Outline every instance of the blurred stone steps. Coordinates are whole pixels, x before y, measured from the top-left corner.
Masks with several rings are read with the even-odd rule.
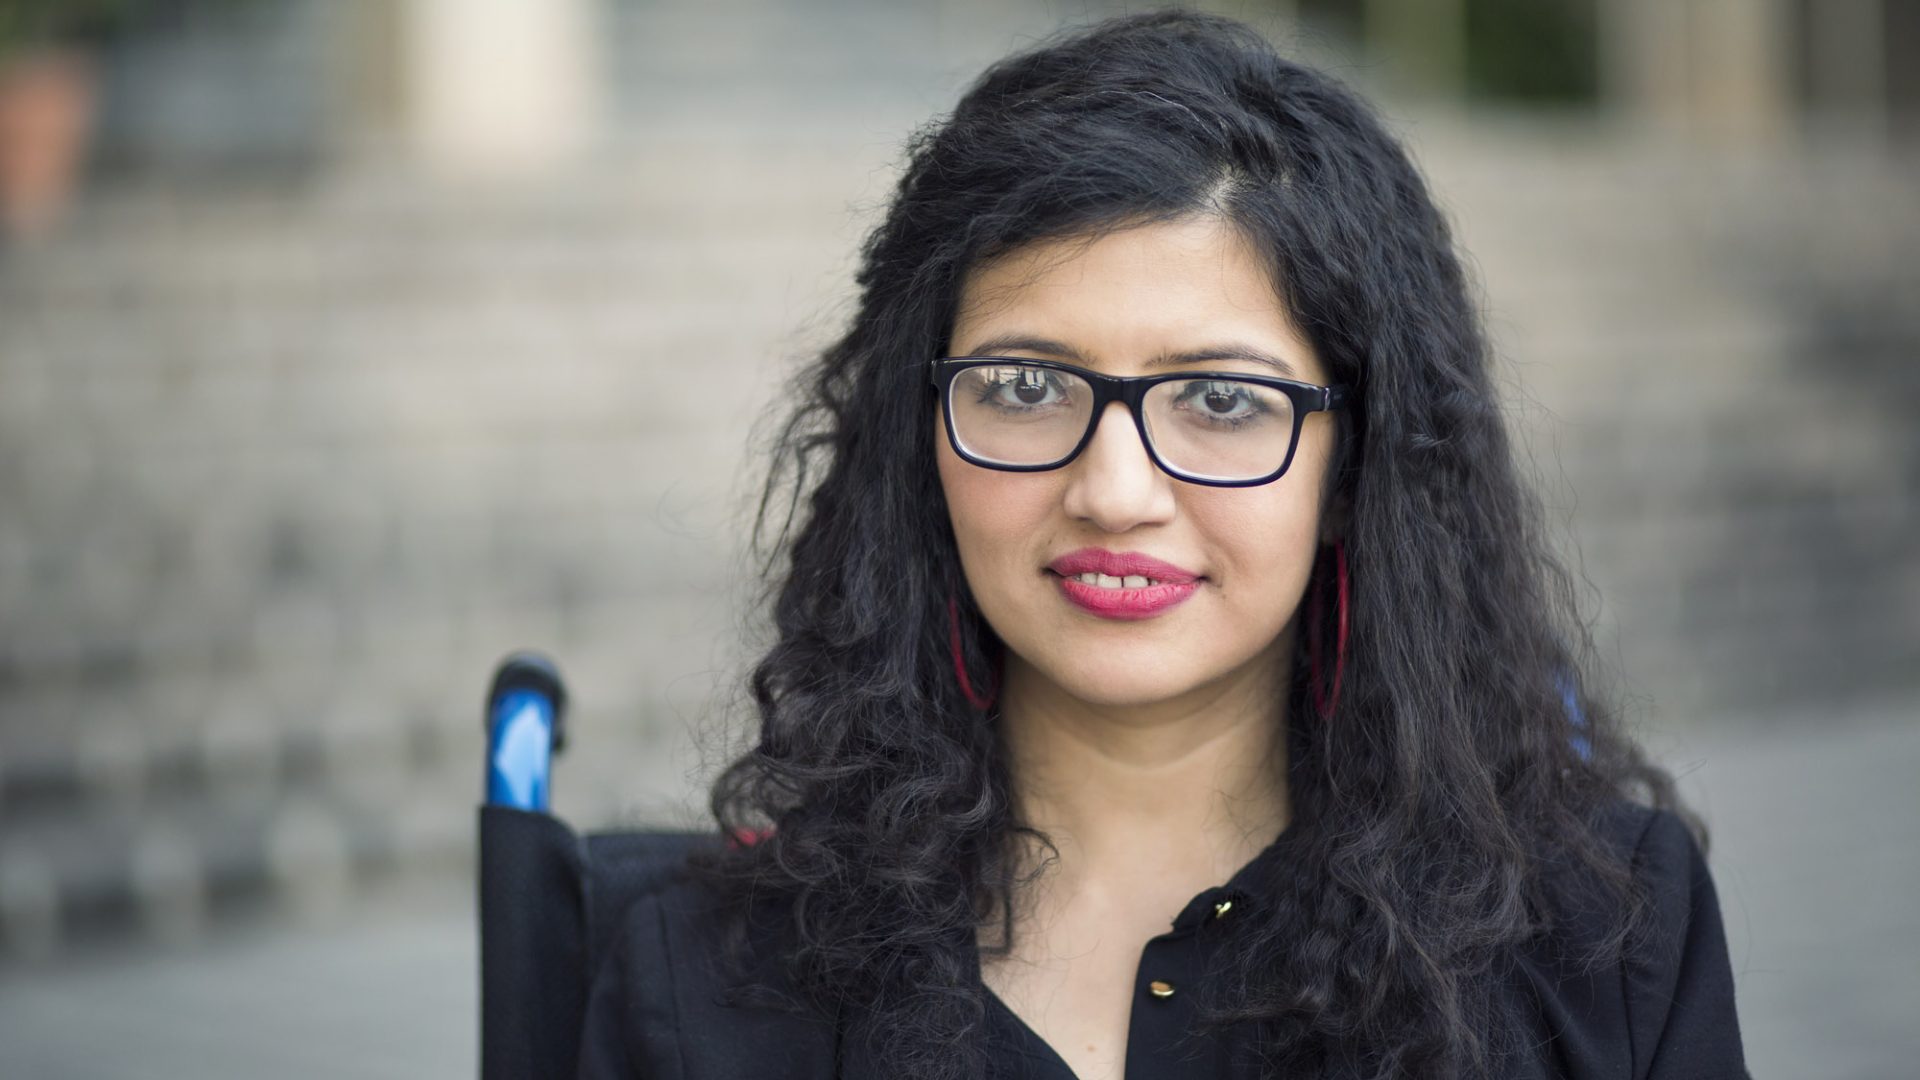
[[[743,540],[755,475],[747,439],[791,361],[838,330],[860,233],[887,196],[905,124],[926,118],[910,68],[1009,47],[962,8],[888,15],[837,42],[791,7],[765,0],[796,39],[781,72],[753,74],[670,109],[654,100],[684,63],[737,47],[682,5],[614,5],[639,63],[621,77],[624,128],[600,162],[531,190],[483,190],[371,160],[292,184],[198,191],[132,182],[102,190],[59,239],[0,272],[0,717],[0,918],[22,949],[127,927],[183,935],[226,903],[320,904],[376,873],[468,874],[482,752],[479,701],[493,661],[521,645],[551,650],[575,690],[575,751],[561,763],[555,804],[578,826],[687,813],[715,760],[684,756],[737,710],[746,588]],[[1547,475],[1547,503],[1579,539],[1630,674],[1678,711],[1898,681],[1896,644],[1919,635],[1920,575],[1893,538],[1920,533],[1911,483],[1914,437],[1885,390],[1866,392],[1805,363],[1804,312],[1774,302],[1797,257],[1844,288],[1887,236],[1913,235],[1901,194],[1878,169],[1860,163],[1821,174],[1655,157],[1587,135],[1549,147],[1433,128],[1421,150],[1485,280],[1490,329],[1524,398],[1512,406]],[[947,36],[863,71],[835,70],[833,47],[927,28]],[[1912,355],[1869,307],[1853,349]],[[1777,203],[1798,208],[1790,221],[1756,216]],[[864,97],[852,113],[808,105]]]
[[[0,933],[17,953],[45,954],[70,937],[100,940],[133,931],[163,938],[194,937],[210,923],[243,912],[275,911],[296,916],[339,903],[358,880],[399,873],[425,878],[459,875],[472,863],[472,807],[477,803],[480,768],[476,760],[457,778],[450,772],[413,774],[402,787],[367,779],[206,799],[156,799],[136,806],[93,803],[78,811],[11,822],[0,847]]]
[[[135,932],[168,939],[193,937],[211,923],[253,911],[299,916],[332,906],[376,877],[456,879],[472,874],[474,809],[481,799],[485,741],[476,708],[458,731],[431,714],[358,716],[274,727],[261,718],[215,722],[169,741],[152,739],[138,727],[91,723],[71,746],[13,744],[0,771],[0,941],[19,955],[45,955],[68,937],[98,940]],[[681,763],[666,757],[677,738],[589,700],[571,719],[571,748],[555,763],[555,811],[587,830],[622,821],[660,827],[687,820],[687,808],[668,796]],[[383,707],[378,696],[364,699],[368,709]]]

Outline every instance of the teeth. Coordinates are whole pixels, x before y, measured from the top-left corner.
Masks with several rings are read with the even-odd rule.
[[[1099,574],[1095,572],[1087,572],[1075,576],[1075,580],[1087,585],[1111,589],[1127,588],[1132,589],[1144,588],[1159,584],[1157,581],[1140,575],[1131,575],[1120,577]]]

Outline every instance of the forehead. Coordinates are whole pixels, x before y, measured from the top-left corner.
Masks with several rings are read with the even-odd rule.
[[[1268,263],[1238,230],[1215,217],[1191,217],[1100,234],[1037,242],[976,267],[963,281],[949,351],[960,354],[991,338],[1023,335],[1065,343],[1092,365],[1115,371],[1131,370],[1152,357],[1203,348],[1216,341],[1242,341],[1287,358],[1311,378],[1321,373],[1306,339],[1291,320]]]

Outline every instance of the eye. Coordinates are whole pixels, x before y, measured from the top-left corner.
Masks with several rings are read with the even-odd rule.
[[[1202,401],[1209,410],[1219,414],[1231,413],[1246,403],[1246,396],[1225,384],[1215,383],[1208,385],[1202,397]]]
[[[1241,422],[1268,411],[1255,387],[1249,384],[1218,380],[1196,380],[1183,384],[1177,396],[1177,405],[1204,421]]]
[[[1005,408],[1022,409],[1058,404],[1066,397],[1064,384],[1052,372],[1036,368],[1002,368],[989,370],[983,373],[983,386],[980,401]]]
[[[1025,373],[1021,378],[1011,383],[1014,397],[1022,403],[1030,405],[1037,404],[1046,398],[1049,388],[1048,384],[1044,378],[1037,377],[1037,373]]]

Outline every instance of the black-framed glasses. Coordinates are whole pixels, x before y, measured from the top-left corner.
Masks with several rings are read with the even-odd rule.
[[[1125,402],[1151,459],[1161,470],[1185,482],[1222,487],[1256,486],[1278,480],[1291,463],[1306,414],[1343,408],[1347,398],[1346,388],[1250,374],[1184,371],[1133,377],[1112,376],[1056,361],[1003,357],[947,357],[930,362],[930,380],[939,393],[949,443],[960,458],[976,465],[1010,471],[1042,471],[1063,467],[1086,448],[1109,402]]]

